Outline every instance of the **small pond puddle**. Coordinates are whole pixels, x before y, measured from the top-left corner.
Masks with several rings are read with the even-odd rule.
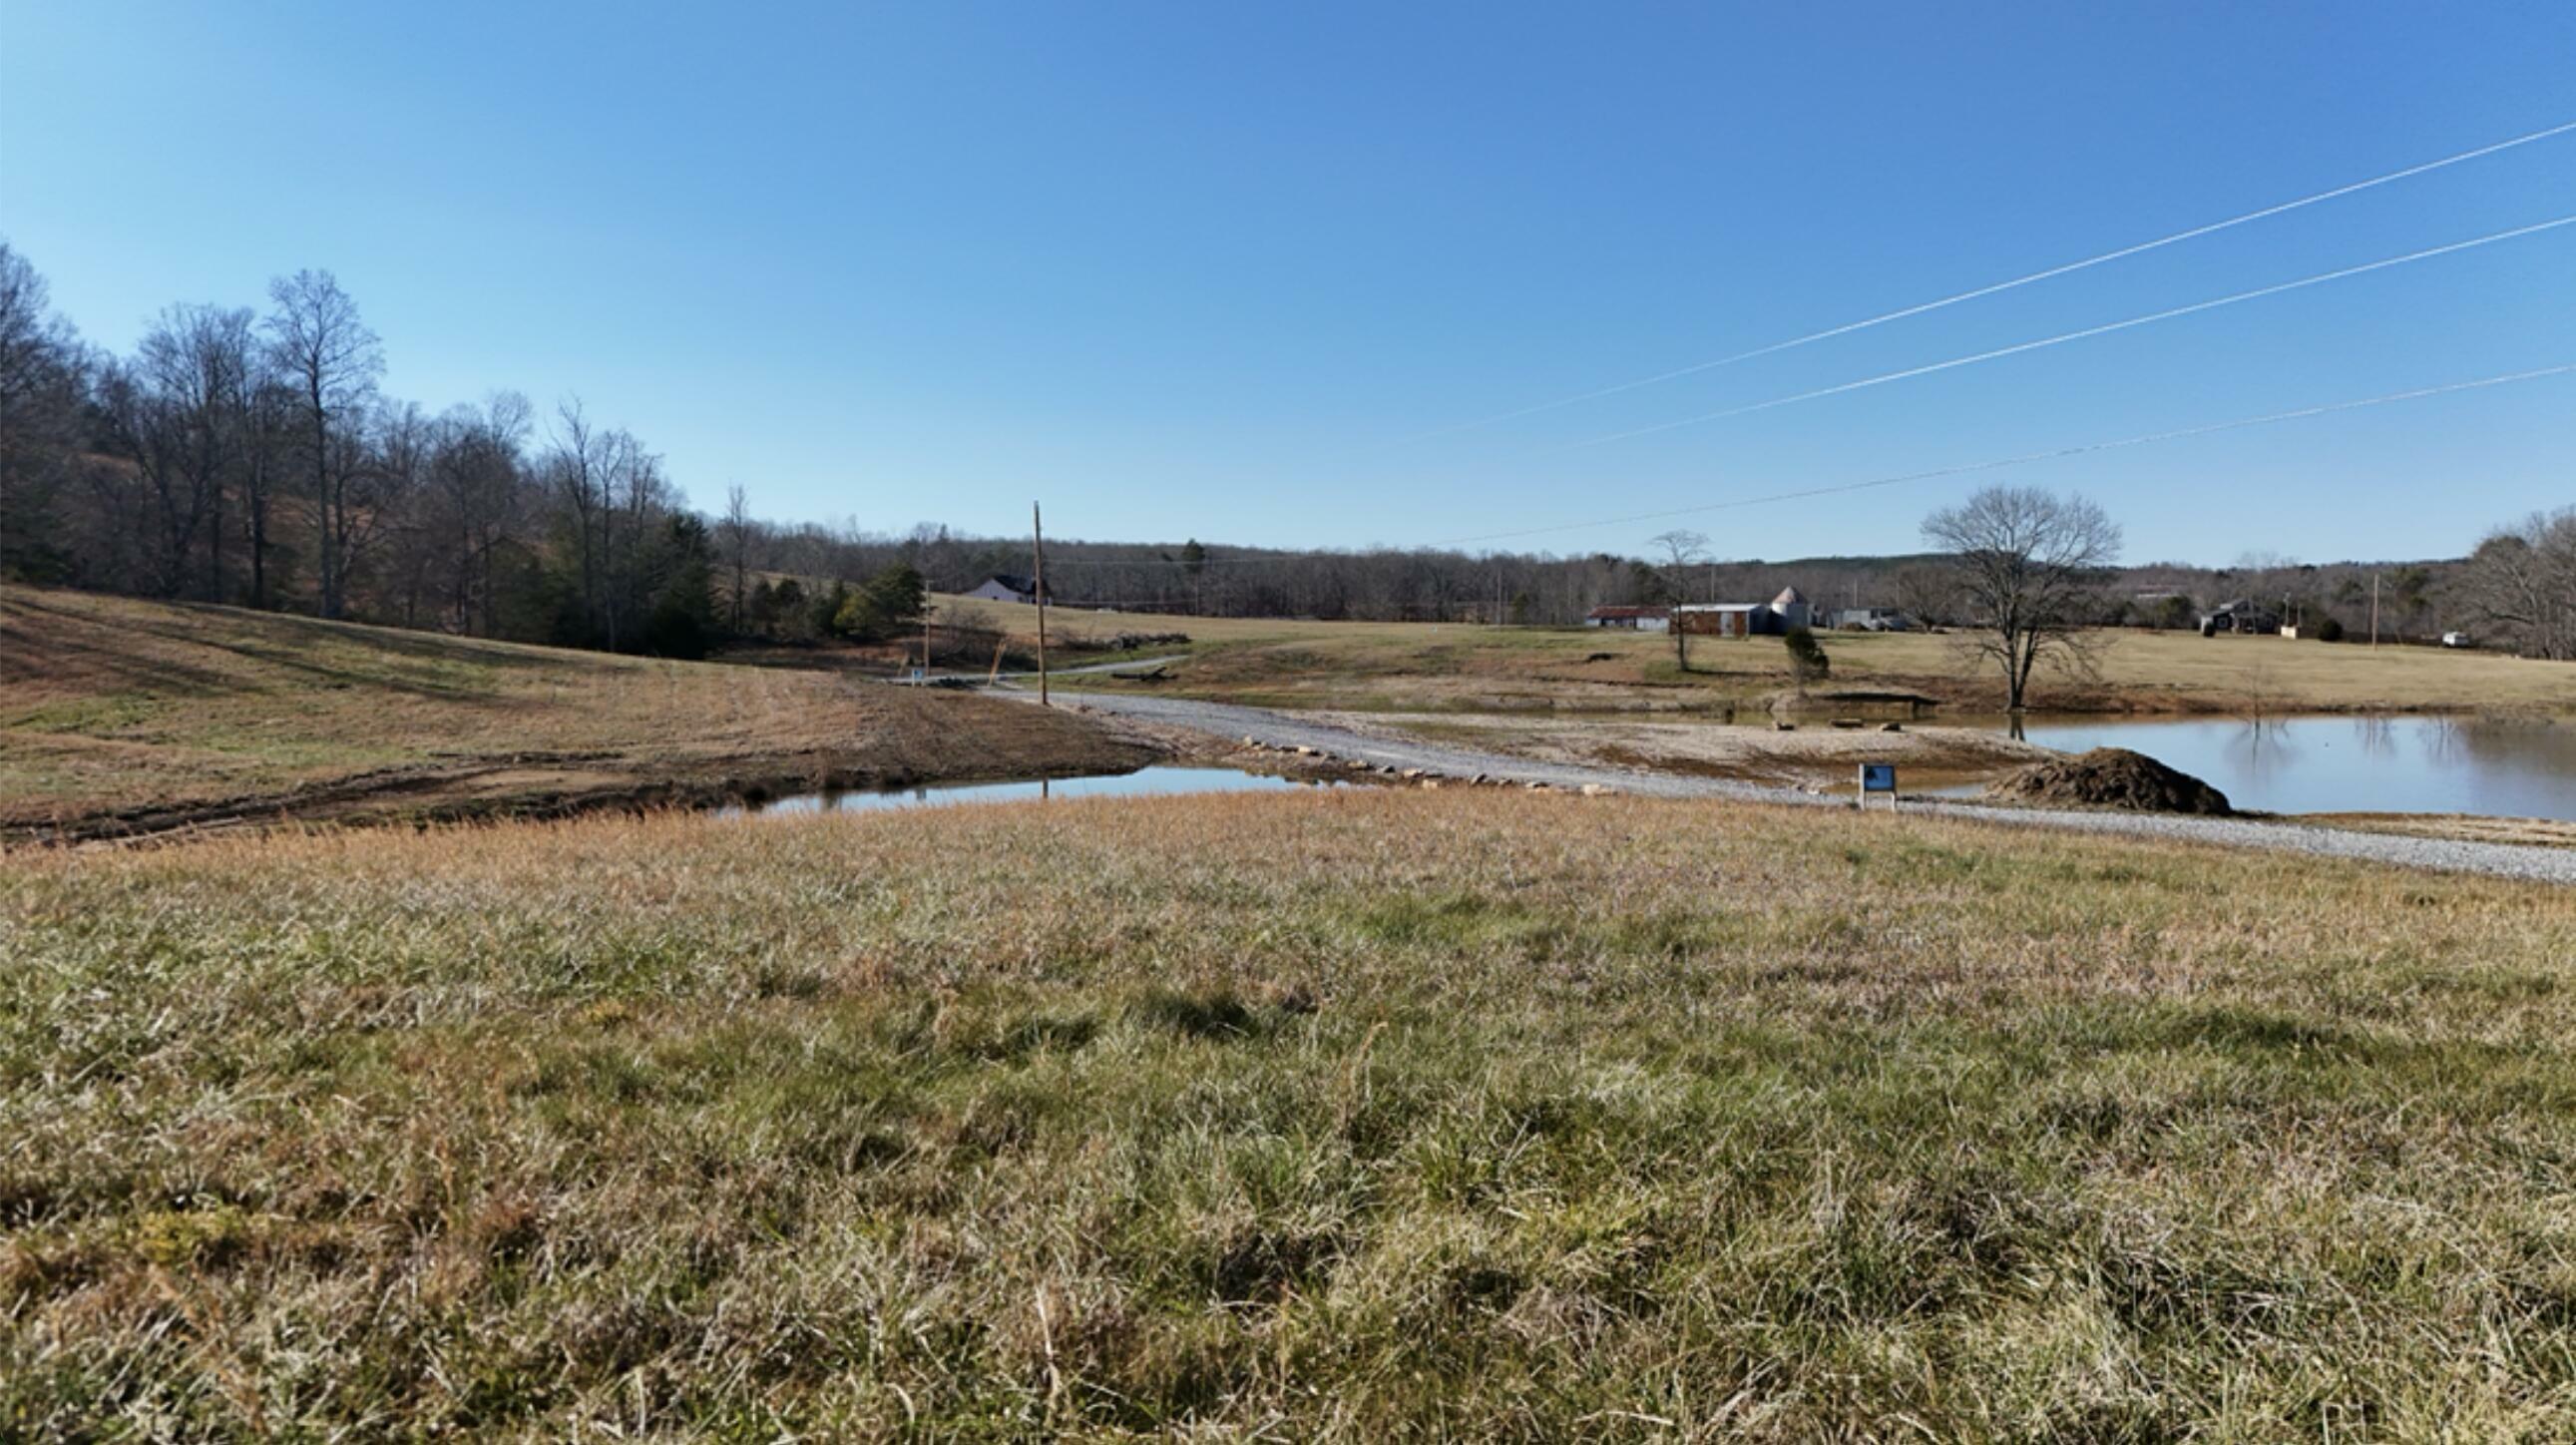
[[[1219,793],[1308,791],[1346,786],[1337,782],[1305,782],[1214,767],[1151,766],[1128,774],[972,784],[932,785],[904,789],[828,791],[784,796],[756,804],[735,805],[721,810],[720,816],[860,811],[982,803],[1112,796],[1146,796]]]

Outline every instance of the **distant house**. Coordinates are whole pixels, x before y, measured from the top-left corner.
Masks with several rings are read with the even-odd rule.
[[[1907,631],[1913,627],[1912,619],[1900,609],[1880,607],[1838,609],[1830,615],[1828,626],[1838,630],[1888,631]]]
[[[1588,612],[1583,622],[1586,627],[1649,632],[1666,632],[1670,624],[1670,610],[1663,607],[1629,606],[1599,606]]]
[[[969,598],[1001,602],[1032,604],[1038,600],[1038,588],[1036,583],[1028,577],[1008,574],[996,574],[964,595]],[[1050,591],[1048,598],[1050,602],[1056,600]]]
[[[2281,620],[2277,613],[2249,601],[2239,600],[2224,603],[2201,617],[2198,629],[2203,636],[2213,636],[2221,632],[2250,633],[2274,633],[2280,628]]]
[[[1811,605],[1794,587],[1788,587],[1768,603],[1685,604],[1671,609],[1673,625],[1692,635],[1734,636],[1777,635],[1812,626],[1813,612]]]

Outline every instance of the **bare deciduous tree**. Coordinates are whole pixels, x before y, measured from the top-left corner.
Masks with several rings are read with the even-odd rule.
[[[496,551],[521,522],[525,489],[521,454],[533,412],[525,396],[505,391],[493,394],[482,409],[457,407],[441,424],[430,467],[438,525],[444,534],[446,611],[451,626],[489,636],[498,632],[498,589],[494,564]]]
[[[1704,534],[1690,529],[1673,529],[1650,538],[1650,544],[1663,552],[1668,582],[1676,596],[1685,595],[1684,575],[1686,568],[1708,561],[1707,545],[1710,539]]]
[[[1922,525],[1925,539],[1951,555],[1960,588],[1968,648],[1977,658],[1997,665],[2005,678],[2008,709],[2022,711],[2034,668],[2044,657],[2063,665],[2082,665],[2087,659],[2080,630],[2097,613],[2104,575],[2120,554],[2121,530],[2098,505],[2079,497],[2061,498],[2035,488],[1989,487],[1959,506],[1934,512]]]
[[[2458,585],[2461,600],[2480,626],[2496,629],[2506,644],[2527,655],[2560,660],[2576,658],[2576,507],[2551,514],[2534,514],[2517,525],[2499,529],[2484,540],[2471,556]]]
[[[624,433],[613,430],[604,431],[591,424],[578,397],[558,404],[556,437],[547,464],[555,488],[572,511],[577,569],[585,624],[597,628],[604,613],[603,596],[607,589],[602,560],[611,544],[618,475],[626,464]]]
[[[74,433],[84,391],[86,358],[69,326],[50,311],[47,283],[24,258],[0,241],[0,576],[50,580],[66,569],[70,559],[62,553],[57,504],[71,480]]]
[[[755,524],[749,513],[746,490],[739,484],[728,484],[727,508],[721,522],[720,531],[731,578],[729,605],[732,630],[738,635],[744,631],[746,605],[749,594],[748,567],[749,548]]]
[[[636,437],[622,429],[601,429],[590,423],[577,397],[559,405],[557,435],[546,466],[553,486],[571,510],[585,626],[595,644],[617,650],[621,636],[630,635],[645,583],[637,555],[665,514],[676,505],[676,492],[661,470],[661,458],[645,450]]]
[[[137,533],[135,581],[150,595],[178,596],[184,586],[187,561],[194,553],[207,510],[204,487],[191,485],[185,474],[186,428],[176,402],[159,394],[143,368],[112,362],[102,367],[96,382],[97,407],[111,445],[131,463],[130,468],[109,469],[101,477],[102,488],[125,488],[129,523]]]
[[[201,525],[206,539],[205,596],[225,601],[223,557],[224,503],[244,440],[235,402],[246,380],[259,369],[254,318],[249,310],[179,304],[165,310],[141,341],[135,379],[141,391],[139,414],[129,418],[147,436],[147,471],[153,480],[164,550],[164,590],[174,594],[183,589]]]
[[[239,444],[238,469],[242,528],[250,569],[249,605],[264,610],[271,606],[271,559],[276,547],[271,531],[295,433],[295,397],[262,355],[241,375],[231,408]]]
[[[1648,539],[1665,553],[1665,589],[1676,602],[1688,595],[1684,575],[1688,567],[1708,561],[1707,536],[1697,531],[1677,528]],[[1689,671],[1688,636],[1680,616],[1675,614],[1668,621],[1667,628],[1675,650],[1677,666],[1684,672]]]
[[[307,451],[317,532],[321,614],[335,619],[345,612],[348,582],[345,545],[367,522],[355,514],[361,499],[352,495],[351,481],[364,464],[364,445],[357,432],[384,365],[378,337],[362,323],[356,306],[329,271],[304,271],[273,281],[269,292],[275,309],[266,322],[275,366],[291,386],[300,411],[301,440]]]
[[[380,404],[371,420],[364,454],[354,459],[339,518],[343,529],[336,540],[344,576],[356,575],[396,522],[407,515],[409,501],[423,486],[435,448],[437,430],[417,403],[405,401]],[[403,588],[405,625],[414,625],[425,576],[418,567],[406,567]]]
[[[1932,628],[1956,626],[1964,613],[1957,569],[1948,565],[1924,563],[1912,563],[1898,569],[1892,580],[1898,607],[1919,625]]]

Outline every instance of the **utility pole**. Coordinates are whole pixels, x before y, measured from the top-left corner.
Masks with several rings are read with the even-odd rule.
[[[920,679],[922,685],[928,686],[928,670],[931,665],[932,649],[932,627],[933,607],[925,600],[923,615],[923,649]]]
[[[1039,504],[1033,502],[1033,584],[1038,612],[1039,673],[1042,706],[1050,706],[1047,657],[1046,611],[1047,595],[1043,578],[1043,551],[1042,520]]]

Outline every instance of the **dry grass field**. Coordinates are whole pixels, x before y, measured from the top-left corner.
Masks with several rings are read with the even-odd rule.
[[[1878,762],[1900,765],[1910,787],[1920,790],[1987,779],[2010,769],[2057,756],[2051,750],[1987,729],[1908,724],[1894,734],[1873,726],[1851,729],[1811,726],[1783,733],[1765,721],[1733,726],[1653,720],[1654,714],[1626,713],[1573,718],[1551,715],[1325,713],[1316,716],[1363,733],[1382,732],[1468,747],[1543,762],[1598,766],[1774,785],[1853,790],[1857,763]]]
[[[235,838],[140,853],[30,852],[0,862],[0,1438],[1113,1437],[2568,1440],[2576,1417],[2576,894],[2536,886],[1883,816],[1489,792],[1131,800],[751,821],[692,815]]]
[[[238,611],[7,586],[0,589],[0,836],[104,834],[247,819],[565,811],[615,801],[685,800],[756,788],[1120,770],[1148,762],[1155,753],[1085,720],[975,696],[910,692],[814,673],[624,658]]]
[[[1165,686],[1180,694],[1268,705],[1382,711],[1645,710],[1707,713],[1761,707],[1793,684],[1779,639],[1692,639],[1692,673],[1678,670],[1669,637],[1577,629],[1502,629],[1465,624],[1301,622],[1084,613],[1058,608],[1049,614],[1057,636],[1110,636],[1121,632],[1175,630],[1190,634],[1187,662]],[[2125,630],[2100,634],[2099,674],[2086,679],[2041,675],[2032,705],[2051,710],[2171,713],[2576,710],[2576,665],[2426,648]],[[1921,634],[1826,633],[1834,674],[1813,706],[1830,711],[1836,692],[1917,694],[1969,712],[2000,707],[2000,685],[1959,657],[1950,637]],[[1016,633],[1035,631],[1034,608],[970,603]],[[1069,685],[1100,688],[1123,685],[1095,677]]]
[[[2448,814],[2373,813],[2342,813],[2305,814],[2300,821],[2341,829],[2465,841],[2576,849],[2576,823],[2549,819]]]

